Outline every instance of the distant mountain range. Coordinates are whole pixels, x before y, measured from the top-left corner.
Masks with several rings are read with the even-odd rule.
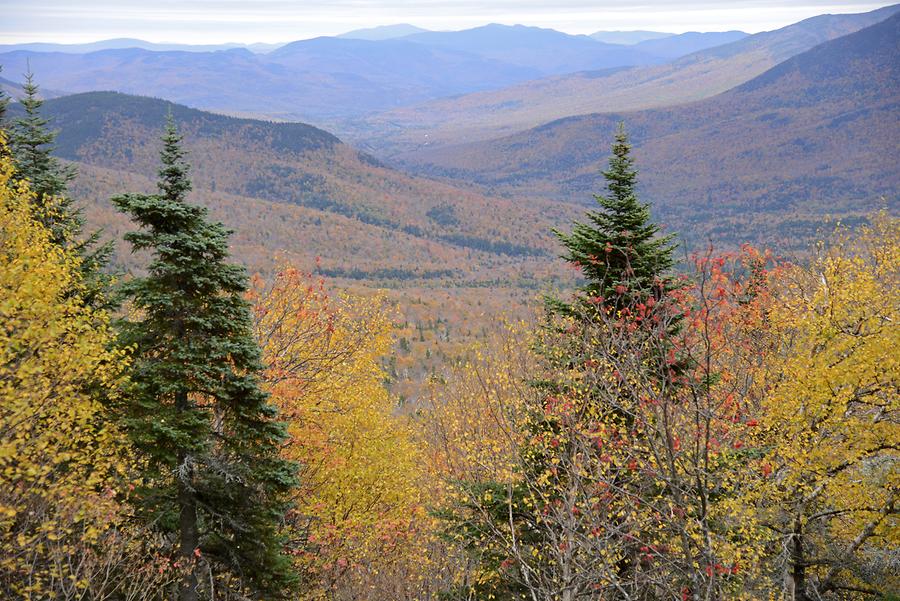
[[[894,211],[900,210],[900,172],[897,168],[900,128],[900,13],[882,22],[822,44],[792,58],[728,92],[692,104],[635,112],[595,114],[566,118],[505,138],[407,154],[411,167],[429,175],[476,182],[491,193],[515,197],[557,198],[579,203],[590,202],[616,126],[623,121],[633,137],[644,196],[667,221],[702,245],[705,236],[717,240],[754,239],[776,244],[782,249],[804,245],[821,224],[821,215],[860,215],[885,203]]]
[[[822,15],[773,31],[752,35],[724,45],[700,51],[662,65],[626,69],[620,68],[572,74],[529,81],[502,89],[431,101],[420,106],[404,107],[343,124],[337,129],[351,141],[383,156],[476,140],[484,140],[524,130],[562,117],[597,112],[634,110],[674,105],[710,97],[748,81],[783,61],[825,42],[882,21],[900,10],[900,4],[861,14]]]
[[[598,41],[612,44],[633,45],[648,40],[660,39],[676,35],[672,33],[661,32],[642,30],[635,30],[631,31],[598,31],[589,36]]]
[[[106,197],[129,187],[152,190],[160,125],[170,105],[184,130],[195,168],[196,198],[238,231],[239,255],[254,269],[270,269],[278,249],[305,260],[320,254],[324,271],[370,282],[408,279],[481,285],[489,281],[532,282],[552,272],[555,247],[549,228],[567,224],[599,188],[601,170],[617,122],[625,121],[635,141],[644,198],[653,202],[657,217],[695,243],[711,240],[727,246],[746,240],[777,244],[781,249],[804,248],[828,211],[855,220],[882,202],[896,209],[900,175],[896,168],[900,122],[898,5],[859,15],[823,15],[777,30],[748,36],[740,32],[671,35],[616,45],[535,27],[492,25],[456,32],[415,32],[391,27],[290,43],[261,55],[242,47],[208,52],[114,48],[84,53],[17,51],[0,53],[4,89],[19,95],[13,76],[31,66],[48,99],[63,90],[88,92],[46,101],[46,111],[60,131],[59,154],[80,166],[76,195],[90,200],[89,217],[118,236],[126,222],[112,211]],[[337,134],[297,122],[278,123],[236,116],[314,122]],[[170,104],[172,99],[235,116],[231,117]],[[672,60],[662,57],[718,43]]]
[[[494,24],[467,30],[451,32],[428,32],[405,24],[289,43],[278,47],[198,46],[155,44],[126,38],[83,45],[32,44],[0,47],[0,60],[7,78],[15,80],[30,67],[42,86],[71,93],[104,90],[159,97],[195,107],[233,114],[315,122],[326,125],[437,99],[501,88],[548,76],[580,71],[662,63],[705,42],[674,36],[668,45],[644,50],[641,44],[627,46],[600,42],[587,36],[575,36],[548,29]],[[730,34],[696,34],[714,44]]]
[[[550,75],[590,69],[598,69],[628,65],[654,64],[660,61],[659,57],[639,50],[634,46],[626,46],[603,43],[589,37],[571,35],[548,29],[518,25],[512,26],[492,24],[481,27],[457,32],[427,32],[404,37],[404,40],[434,48],[471,53],[490,59],[535,70],[542,75]]]
[[[212,52],[240,48],[245,48],[253,52],[269,52],[282,44],[268,44],[264,43],[244,44],[231,43],[227,44],[210,44],[204,45],[165,43],[155,43],[133,38],[117,38],[82,44],[29,43],[0,45],[0,53],[21,50],[25,51],[76,54],[82,54],[104,50],[135,48],[154,51]]]

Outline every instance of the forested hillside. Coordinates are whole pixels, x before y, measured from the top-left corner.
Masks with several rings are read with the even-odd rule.
[[[329,133],[307,125],[230,118],[156,100],[113,93],[87,93],[47,101],[43,108],[60,132],[57,140],[59,157],[78,162],[80,177],[75,183],[80,196],[91,201],[90,212],[93,224],[109,225],[111,235],[122,230],[107,199],[123,181],[144,190],[152,187],[157,126],[170,109],[186,137],[186,147],[195,169],[196,197],[241,234],[235,243],[247,242],[239,256],[254,270],[271,271],[279,253],[302,259],[309,268],[319,256],[322,274],[374,282],[434,280],[472,284],[481,281],[533,282],[536,273],[547,275],[546,260],[553,255],[548,223],[558,223],[573,211],[558,203],[548,202],[528,206],[427,180],[406,176],[345,145]],[[117,254],[120,264],[132,265],[128,252]]]
[[[410,165],[425,173],[478,182],[486,189],[513,196],[559,198],[575,202],[588,201],[605,155],[603,145],[618,122],[625,122],[634,135],[637,156],[647,172],[643,190],[663,219],[701,244],[708,236],[721,244],[747,237],[786,249],[814,235],[823,215],[857,216],[885,203],[892,204],[899,184],[896,157],[900,126],[896,116],[900,100],[900,33],[900,17],[894,16],[876,25],[826,43],[786,61],[749,82],[709,100],[669,108],[627,113],[594,114],[559,120],[508,138],[407,154]]]

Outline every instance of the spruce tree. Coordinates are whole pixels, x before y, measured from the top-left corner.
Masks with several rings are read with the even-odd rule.
[[[123,343],[134,348],[133,398],[126,422],[135,444],[147,460],[146,478],[138,492],[140,509],[146,521],[177,537],[179,553],[193,568],[181,587],[180,600],[189,601],[199,598],[196,555],[239,576],[264,599],[280,599],[293,583],[290,560],[283,554],[279,526],[289,506],[288,494],[295,484],[295,466],[279,457],[286,430],[259,384],[260,351],[252,335],[250,308],[243,297],[249,283],[244,268],[227,262],[229,230],[207,219],[206,210],[185,201],[191,186],[180,138],[170,113],[164,136],[157,195],[129,194],[112,199],[117,207],[131,216],[141,229],[125,235],[135,251],[148,250],[153,254],[147,276],[131,280],[122,287],[141,318],[122,325]]]
[[[34,195],[34,214],[50,231],[54,243],[71,248],[77,252],[81,258],[80,268],[85,286],[81,293],[86,303],[93,306],[111,307],[104,293],[110,285],[112,277],[104,271],[108,264],[113,251],[112,243],[99,244],[100,231],[83,236],[85,222],[81,211],[67,193],[68,184],[75,178],[76,172],[73,167],[64,165],[53,155],[57,133],[49,128],[49,120],[41,115],[43,101],[39,96],[39,86],[34,82],[33,73],[25,74],[24,95],[20,100],[26,114],[13,122],[10,129],[10,144],[16,171],[15,180],[27,180]]]
[[[0,130],[6,130],[6,114],[10,99],[9,95],[0,87]],[[0,65],[0,73],[2,73],[2,65]]]
[[[615,137],[608,169],[602,172],[610,194],[593,196],[601,209],[587,212],[587,222],[574,224],[571,234],[554,231],[566,249],[563,259],[579,267],[587,281],[581,290],[585,298],[601,297],[610,301],[619,298],[628,303],[659,291],[666,286],[666,274],[674,264],[672,236],[659,236],[659,227],[651,221],[649,205],[639,201],[636,192],[637,174],[624,126],[620,125]]]
[[[11,130],[11,143],[14,159],[17,179],[27,179],[35,195],[36,215],[51,232],[56,243],[65,244],[81,231],[83,223],[80,213],[73,205],[72,200],[65,195],[68,183],[74,179],[76,173],[72,167],[63,165],[52,154],[57,133],[48,128],[49,120],[41,115],[42,100],[39,96],[39,87],[34,82],[33,73],[25,74],[24,95],[20,100],[26,114],[14,121]]]

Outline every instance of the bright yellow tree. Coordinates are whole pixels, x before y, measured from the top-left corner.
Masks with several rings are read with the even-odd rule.
[[[392,325],[381,297],[331,296],[322,282],[294,269],[284,268],[269,286],[258,280],[252,293],[256,308],[256,329],[267,367],[266,377],[272,397],[289,423],[290,440],[284,454],[301,465],[297,505],[292,521],[299,566],[307,571],[314,585],[310,597],[384,599],[405,598],[424,581],[421,549],[426,542],[421,527],[427,520],[419,487],[421,483],[420,454],[406,419],[393,415],[394,406],[384,384],[386,375],[380,361],[390,350]]]
[[[108,420],[100,397],[114,403],[126,360],[122,351],[109,349],[112,339],[107,314],[84,305],[80,297],[79,257],[51,242],[51,233],[32,215],[32,193],[26,182],[12,184],[13,171],[4,145],[0,156],[0,396],[0,597],[21,599],[101,597],[115,589],[123,598],[134,598],[164,578],[162,571],[136,560],[134,541],[118,529],[123,508],[122,499],[132,467],[123,438]]]
[[[880,214],[855,234],[840,229],[833,243],[823,246],[809,267],[795,267],[784,284],[780,300],[770,314],[773,329],[781,344],[780,356],[772,358],[769,393],[762,408],[760,440],[770,449],[758,466],[763,484],[755,491],[766,523],[777,536],[771,552],[778,553],[787,599],[810,599],[830,595],[881,595],[900,591],[895,565],[900,539],[900,346],[900,220]]]

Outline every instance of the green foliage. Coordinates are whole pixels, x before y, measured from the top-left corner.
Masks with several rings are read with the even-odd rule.
[[[653,290],[661,288],[663,278],[674,262],[672,236],[659,236],[659,227],[650,220],[649,205],[639,202],[636,193],[636,172],[624,126],[620,125],[612,149],[613,154],[609,161],[609,167],[603,174],[609,189],[609,196],[594,195],[601,210],[587,212],[588,223],[576,222],[570,235],[554,231],[566,249],[564,259],[580,268],[587,281],[581,291],[588,297],[636,299],[650,295]]]
[[[7,128],[5,124],[7,110],[10,100],[9,96],[0,87],[0,130]],[[0,73],[2,73],[2,65],[0,65]]]
[[[142,517],[163,531],[179,533],[181,554],[196,567],[183,585],[182,599],[192,599],[201,555],[211,571],[223,569],[241,577],[253,589],[265,594],[267,599],[281,598],[295,583],[278,528],[289,506],[287,494],[296,483],[294,466],[278,456],[286,431],[259,385],[260,351],[253,337],[250,310],[243,296],[249,284],[243,267],[226,263],[229,232],[220,224],[207,222],[205,209],[186,203],[185,196],[191,187],[180,139],[170,116],[165,135],[158,195],[127,194],[112,199],[119,209],[129,214],[141,229],[126,236],[135,251],[150,250],[153,257],[147,277],[134,279],[123,286],[124,295],[132,301],[137,318],[122,324],[122,343],[135,349],[134,390],[127,423],[134,443],[147,459],[147,472],[139,493]]]
[[[24,109],[24,115],[13,122],[11,129],[11,145],[15,169],[15,181],[28,181],[34,194],[32,202],[35,214],[42,224],[50,230],[53,242],[59,245],[72,248],[81,258],[80,268],[85,288],[81,294],[87,304],[109,307],[103,293],[109,287],[111,278],[102,272],[108,263],[113,248],[110,243],[98,244],[100,233],[96,231],[84,238],[83,233],[85,221],[81,210],[67,194],[67,186],[76,176],[75,168],[63,164],[53,155],[57,133],[49,129],[50,120],[41,115],[43,101],[39,96],[39,86],[33,82],[33,74],[29,72],[23,87],[25,95],[20,101]],[[2,121],[8,99],[1,99],[0,124]]]
[[[74,169],[63,165],[52,155],[56,133],[48,128],[49,120],[41,116],[43,101],[38,95],[39,88],[34,82],[32,73],[27,73],[23,88],[25,95],[20,101],[25,111],[24,116],[16,119],[12,125],[11,140],[17,181],[28,180],[34,193],[37,212],[43,224],[51,230],[55,243],[64,243],[69,241],[74,233],[80,230],[83,223],[71,200],[63,197],[68,183],[75,178]],[[61,204],[51,212],[45,205],[47,199],[52,196],[63,198]]]

